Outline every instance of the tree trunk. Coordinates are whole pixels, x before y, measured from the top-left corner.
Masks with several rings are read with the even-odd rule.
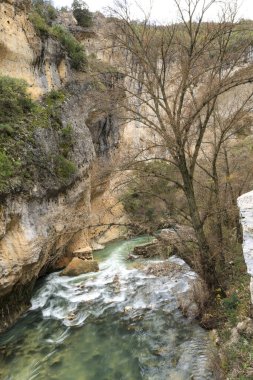
[[[214,207],[215,209],[215,216],[216,222],[215,229],[217,240],[218,250],[219,251],[215,253],[218,254],[217,261],[218,262],[220,267],[219,269],[222,270],[225,268],[225,262],[223,234],[222,221],[222,211],[220,199],[219,183],[218,176],[216,168],[214,165],[213,170],[214,187],[215,201]]]
[[[184,190],[188,205],[193,228],[195,232],[196,238],[198,243],[199,253],[199,260],[201,275],[206,282],[210,290],[214,290],[218,285],[216,273],[215,263],[214,256],[213,256],[205,234],[201,220],[196,200],[192,179],[188,171],[185,160],[183,158],[180,163],[180,169],[184,185]]]

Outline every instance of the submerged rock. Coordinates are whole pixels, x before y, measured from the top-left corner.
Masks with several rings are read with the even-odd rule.
[[[71,312],[73,313],[70,313],[67,317],[67,318],[69,321],[73,321],[76,317],[75,313]]]
[[[98,262],[95,260],[83,260],[79,258],[73,258],[69,265],[65,268],[61,274],[61,275],[66,276],[78,276],[78,275],[92,272],[96,272],[100,270],[99,269]]]
[[[113,279],[112,288],[113,288],[115,293],[119,293],[120,291],[121,286],[119,276],[120,275],[116,274]]]
[[[95,251],[104,249],[106,247],[104,245],[94,242],[91,244],[93,250]]]
[[[184,269],[182,265],[176,263],[170,262],[166,261],[168,262],[164,262],[154,263],[149,265],[143,270],[148,274],[149,274],[157,276],[168,276],[172,277],[174,274],[178,274],[180,272]]]
[[[74,258],[78,258],[84,260],[93,260],[92,248],[88,246],[87,247],[81,248],[71,253],[72,252],[69,252],[66,254],[60,257],[52,266],[52,270],[60,270],[66,268]]]
[[[168,250],[167,249],[167,245],[165,245],[160,242],[156,239],[153,240],[153,241],[144,245],[139,246],[135,247],[133,251],[134,255],[137,255],[137,258],[141,256],[141,257],[146,258],[150,258],[158,256],[166,256]],[[133,257],[136,258],[136,256]]]

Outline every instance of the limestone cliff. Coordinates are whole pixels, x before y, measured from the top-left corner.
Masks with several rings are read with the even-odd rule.
[[[30,1],[22,1],[8,0],[0,3],[0,54],[1,58],[0,63],[0,71],[1,75],[9,75],[26,80],[30,86],[30,92],[37,97],[53,88],[57,88],[65,84],[71,76],[68,58],[58,42],[51,38],[42,40],[36,32],[33,26],[29,21],[28,14],[30,6]]]
[[[100,109],[99,97],[94,96],[94,85],[89,74],[71,69],[68,55],[57,39],[49,38],[41,39],[28,19],[30,2],[9,0],[0,3],[0,74],[27,80],[32,98],[37,98],[53,89],[65,88],[67,95],[63,103],[59,108],[58,116],[60,128],[56,129],[52,126],[45,128],[36,127],[33,132],[32,141],[25,143],[23,148],[30,160],[31,167],[26,170],[33,172],[28,184],[23,181],[16,183],[1,197],[0,216],[0,331],[11,325],[28,306],[32,290],[38,277],[51,270],[59,257],[93,242],[99,236],[104,241],[118,236],[117,230],[106,236],[103,228],[91,229],[86,227],[103,223],[109,223],[116,217],[121,218],[121,207],[112,208],[107,213],[108,205],[114,205],[110,195],[110,181],[109,170],[111,163],[115,158],[120,137],[117,117],[111,109]],[[53,169],[54,157],[60,156],[62,131],[71,125],[71,143],[68,148],[68,159],[75,165],[76,171],[63,182]],[[109,86],[111,91],[110,74],[99,78],[104,87]]]
[[[240,210],[242,227],[243,227],[243,252],[248,273],[251,277],[250,284],[251,302],[253,303],[253,191],[252,191],[242,195],[238,199],[238,205]]]

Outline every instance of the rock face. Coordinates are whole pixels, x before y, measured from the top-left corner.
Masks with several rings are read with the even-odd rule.
[[[74,258],[69,264],[63,271],[61,274],[64,276],[78,276],[78,275],[92,272],[96,272],[100,270],[99,269],[98,264],[96,260],[85,260],[77,258]]]
[[[30,1],[1,1],[0,8],[0,74],[24,79],[29,83],[31,93],[34,99],[51,90],[64,88],[68,94],[59,112],[62,128],[72,126],[72,142],[68,157],[76,168],[76,172],[64,184],[51,174],[51,158],[59,155],[61,142],[59,138],[59,132],[52,127],[46,128],[37,128],[34,133],[34,143],[27,153],[35,157],[36,180],[31,187],[21,191],[8,194],[1,200],[0,207],[0,332],[12,324],[21,313],[27,308],[36,279],[40,276],[56,268],[65,267],[73,257],[72,253],[94,242],[100,243],[118,236],[118,230],[112,235],[104,237],[104,229],[90,230],[88,226],[105,222],[110,223],[117,215],[121,215],[121,210],[106,212],[111,201],[110,190],[110,174],[104,174],[110,165],[112,158],[116,157],[120,137],[117,116],[111,111],[101,111],[99,101],[94,99],[90,77],[85,73],[71,70],[68,57],[57,40],[40,38],[27,18]],[[103,185],[101,189],[101,177],[103,177]],[[97,268],[93,262],[93,269]]]
[[[251,277],[250,285],[251,299],[252,304],[253,302],[253,191],[250,192],[243,195],[238,198],[238,205],[240,210],[241,216],[241,221],[243,229],[243,252],[248,272]]]
[[[13,1],[2,1],[0,4],[0,23],[1,27],[0,34],[0,69],[1,75],[8,75],[26,80],[30,86],[30,91],[35,98],[44,93],[58,87],[58,88],[66,83],[70,74],[70,68],[68,60],[61,48],[60,44],[56,40],[50,39],[43,40],[39,38],[28,18],[28,13],[30,6],[30,1]]]

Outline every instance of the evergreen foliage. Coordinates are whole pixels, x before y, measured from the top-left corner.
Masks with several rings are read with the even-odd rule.
[[[72,65],[72,67],[76,69],[80,69],[84,68],[84,64],[86,61],[85,53],[83,47],[75,38],[69,31],[60,25],[54,25],[50,30],[50,35],[55,37],[59,40],[66,50],[68,54],[71,59]]]
[[[72,6],[73,14],[77,21],[79,26],[86,27],[88,27],[92,26],[93,18],[92,19],[92,14],[89,10],[87,4],[82,0],[74,0],[72,4]]]
[[[68,30],[62,26],[56,24],[52,25],[52,22],[56,19],[57,15],[57,11],[56,10],[49,1],[41,0],[36,0],[33,4],[33,9],[29,16],[30,21],[32,22],[38,34],[42,37],[52,37],[58,39],[66,51],[71,60],[71,64],[74,69],[84,69],[86,58],[84,48]]]
[[[27,92],[28,84],[24,81],[19,79],[13,78],[6,76],[2,76],[0,79],[0,119],[1,129],[8,129],[6,125],[10,122],[16,121],[23,116],[31,111],[33,107],[33,103],[30,97]]]

